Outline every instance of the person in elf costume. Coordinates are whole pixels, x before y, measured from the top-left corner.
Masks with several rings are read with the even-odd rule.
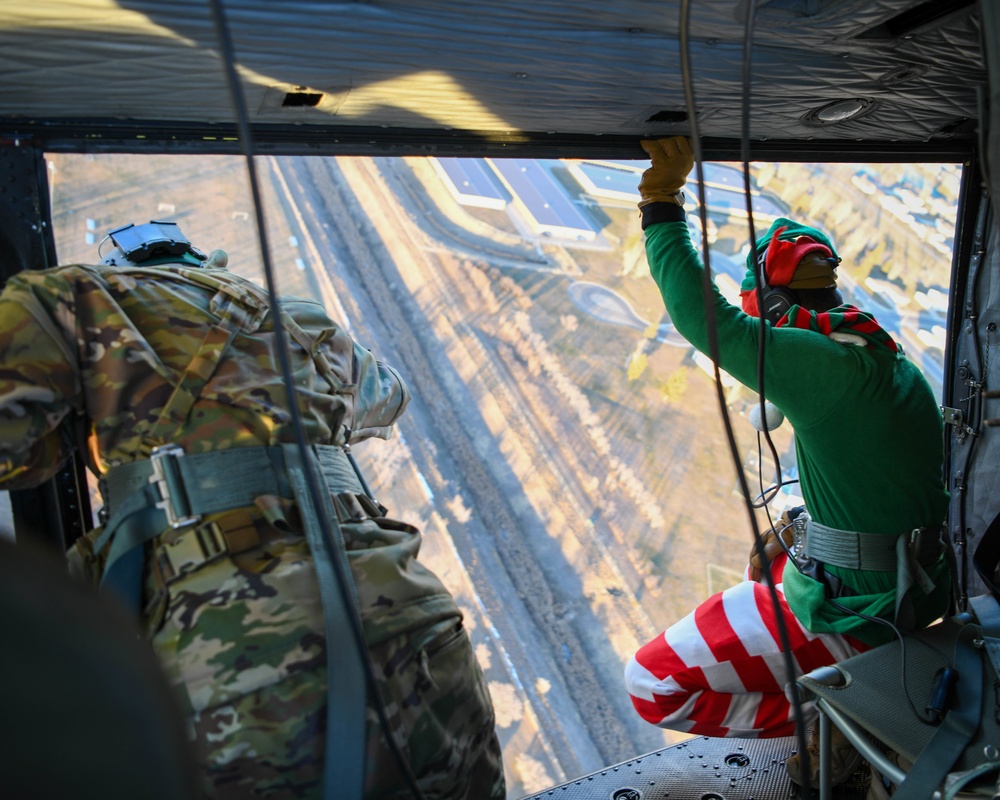
[[[793,529],[788,515],[765,536],[765,555],[754,553],[745,581],[712,597],[637,652],[625,669],[626,684],[635,708],[645,720],[661,727],[707,736],[772,737],[792,735],[795,724],[775,617],[784,618],[796,668],[805,673],[888,641],[894,636],[890,623],[903,630],[924,627],[947,612],[951,585],[941,535],[949,498],[943,482],[943,424],[939,408],[925,378],[871,315],[844,303],[836,287],[839,256],[828,237],[816,229],[782,217],[755,244],[765,283],[760,306],[751,254],[739,309],[714,290],[720,367],[752,390],[758,391],[758,350],[765,346],[764,393],[792,424],[806,517],[804,554],[791,559],[778,540],[788,544]],[[641,142],[653,162],[639,183],[641,213],[650,270],[676,328],[698,351],[709,353],[709,337],[702,295],[702,262],[691,243],[680,192],[694,163],[689,143],[683,137]],[[861,758],[841,736],[835,736],[833,763],[835,783],[847,779]],[[793,781],[805,782],[797,755],[786,763]],[[777,608],[759,576],[768,569],[777,591]],[[810,758],[813,786],[818,775],[819,757]],[[817,712],[806,703],[807,722]],[[769,323],[761,328],[760,307]]]

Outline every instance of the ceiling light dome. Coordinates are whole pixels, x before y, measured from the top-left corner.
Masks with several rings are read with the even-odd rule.
[[[804,124],[812,126],[827,126],[839,124],[851,120],[855,120],[873,111],[876,106],[876,100],[865,98],[849,98],[828,103],[807,113],[803,120]]]

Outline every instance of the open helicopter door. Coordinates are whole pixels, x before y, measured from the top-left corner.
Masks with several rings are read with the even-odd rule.
[[[971,598],[987,595],[990,586],[976,571],[986,550],[1000,553],[1000,544],[977,551],[983,541],[1000,535],[1000,422],[1000,225],[993,201],[1000,192],[1000,5],[982,2],[984,50],[988,55],[990,93],[981,122],[982,162],[966,161],[955,236],[942,409],[945,421],[947,485],[951,493],[948,528],[955,555],[955,612],[967,612]],[[796,750],[796,739],[745,740],[699,737],[603,769],[529,795],[523,800],[545,800],[552,798],[631,800],[741,800],[801,796],[801,790],[790,782],[783,763]],[[882,727],[867,725],[868,733],[877,732],[899,752],[917,755],[934,733],[916,730],[900,716],[881,714]],[[864,686],[865,676],[900,687],[898,642],[886,646],[889,658],[874,670],[862,663],[854,680],[861,684],[864,705],[875,706],[885,695]],[[987,771],[998,757],[994,720],[971,733],[971,746],[983,751],[956,758],[956,769]],[[912,693],[922,707],[934,683],[934,669],[927,675],[929,661],[925,656],[913,665]],[[866,768],[835,789],[838,800],[867,795],[870,773]],[[947,624],[935,627],[927,638],[940,649],[957,638]],[[983,682],[996,698],[996,668],[983,656]],[[803,679],[822,698],[834,697],[840,687]],[[868,745],[873,762],[887,748]],[[919,796],[931,797],[936,786],[920,787]],[[833,708],[830,714],[846,726],[851,722]],[[993,586],[1000,585],[993,560]],[[897,784],[906,774],[896,769]],[[893,729],[893,725],[910,725],[910,729]],[[830,798],[829,787],[820,796]]]
[[[988,166],[1000,157],[1000,138],[995,137],[1000,107],[991,97],[983,165],[967,164],[956,236],[943,402],[946,443],[946,468],[951,495],[948,530],[955,557],[953,593],[955,617],[829,667],[822,667],[798,680],[813,695],[822,713],[842,730],[881,775],[883,787],[903,800],[954,796],[958,793],[997,795],[1000,764],[1000,687],[1000,595],[997,591],[997,569],[1000,558],[1000,497],[996,490],[1000,464],[999,407],[1000,368],[995,352],[1000,339],[1000,226],[995,212],[996,180]],[[1000,63],[991,52],[991,86],[997,87]],[[994,38],[1000,24],[1000,15],[993,11],[991,15]]]
[[[1000,472],[1000,444],[990,422],[1000,417],[1000,406],[988,389],[1000,385],[1000,359],[995,349],[1000,342],[1000,229],[977,162],[965,163],[955,243],[946,373],[943,401],[948,446],[946,467],[952,496],[949,528],[955,549],[958,579],[956,611],[965,611],[970,597],[987,591],[973,565],[973,553],[1000,509],[1000,492],[994,491]],[[798,749],[795,737],[760,740],[700,737],[628,760],[529,795],[525,800],[544,800],[551,798],[641,800],[648,798],[738,800],[799,796],[801,790],[790,782],[783,763]],[[892,730],[892,721],[905,718],[883,714],[882,738],[902,753],[916,754],[929,737],[913,730]],[[912,659],[914,693],[922,709],[935,674],[923,675],[929,659]],[[870,772],[864,768],[835,790],[839,800],[866,796]],[[868,674],[898,686],[899,644],[894,644],[886,662]],[[990,729],[973,737],[974,742],[989,741]],[[880,694],[878,689],[865,695],[867,705]],[[821,693],[824,687],[815,681],[809,686]],[[960,764],[983,761],[966,757]],[[826,691],[827,696],[836,694],[837,686]],[[872,759],[878,755],[878,747],[871,749]],[[988,535],[1000,535],[1000,526]],[[943,629],[934,635],[947,637]]]

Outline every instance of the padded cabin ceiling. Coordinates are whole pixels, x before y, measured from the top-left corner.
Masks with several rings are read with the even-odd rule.
[[[689,132],[679,45],[681,0],[491,0],[364,0],[336,3],[317,0],[224,0],[252,125],[261,129],[286,127],[297,136],[341,131],[468,132],[489,142],[519,134],[655,136]],[[973,0],[760,0],[754,17],[751,131],[754,139],[920,142],[974,138],[978,87],[985,82],[977,1]],[[56,121],[79,133],[94,125],[220,124],[231,129],[234,118],[208,0],[3,0],[0,11],[0,136],[37,131]],[[743,109],[744,14],[748,0],[690,0],[690,53],[701,136],[739,139]],[[842,119],[844,110],[860,109],[854,118]]]

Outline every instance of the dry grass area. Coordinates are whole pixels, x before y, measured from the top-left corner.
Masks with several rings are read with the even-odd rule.
[[[625,271],[625,244],[641,241],[635,212],[611,208],[605,236],[623,245],[613,249],[565,249],[558,255],[573,259],[575,270],[564,270],[553,245],[542,249],[552,257],[548,269],[499,265],[471,258],[456,266],[451,282],[477,294],[465,303],[471,312],[465,322],[476,327],[496,362],[507,370],[538,436],[571,468],[577,504],[585,507],[590,523],[606,531],[615,557],[630,567],[623,572],[630,585],[621,588],[634,597],[652,623],[648,636],[686,614],[709,593],[709,563],[735,579],[745,566],[751,536],[745,509],[737,493],[737,474],[725,438],[714,381],[691,360],[691,351],[650,340],[643,331],[603,323],[585,314],[571,301],[567,288],[576,280],[592,281],[617,291],[647,322],[659,323],[664,305],[647,269]],[[756,455],[756,433],[743,418],[753,400],[747,391],[727,393],[741,461]],[[559,525],[580,515],[552,508],[552,492],[534,484],[542,494],[535,503],[552,515],[549,536],[563,537]],[[455,215],[450,195],[429,180],[426,189],[446,214]],[[786,429],[773,435],[780,453],[787,450],[791,437]],[[482,224],[489,224],[497,214],[466,208]],[[717,568],[711,589],[720,590]]]
[[[245,160],[236,156],[67,155],[49,155],[53,218],[59,263],[97,263],[98,248],[108,231],[132,222],[138,225],[153,220],[175,221],[191,242],[205,252],[222,248],[229,256],[229,269],[260,283],[264,282],[257,231]],[[289,244],[291,233],[285,213],[281,213],[280,196],[274,192],[272,159],[262,158],[256,162],[265,203],[266,234],[281,294],[309,295],[312,291],[305,271],[296,266],[294,250]],[[108,241],[100,250],[104,255],[112,248]]]

